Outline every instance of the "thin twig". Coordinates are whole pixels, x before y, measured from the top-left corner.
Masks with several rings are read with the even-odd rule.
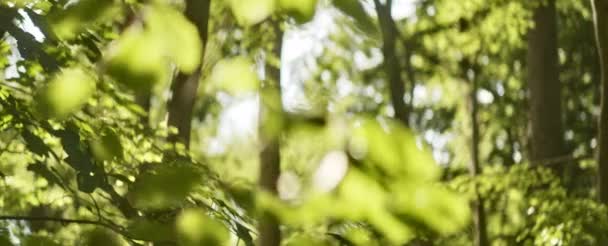
[[[89,194],[89,196],[93,202],[96,209],[98,220],[100,223],[102,220],[102,218],[99,206],[98,205],[98,204],[92,194]]]

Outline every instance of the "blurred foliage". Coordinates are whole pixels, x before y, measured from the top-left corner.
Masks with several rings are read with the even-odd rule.
[[[86,0],[22,0],[0,2],[0,111],[0,245],[219,245],[255,245],[257,217],[267,211],[280,219],[284,245],[472,245],[469,202],[474,200],[476,188],[487,203],[488,231],[492,245],[600,245],[608,228],[607,207],[596,203],[593,176],[597,171],[591,156],[597,145],[595,124],[599,77],[589,3],[585,1],[558,0],[560,75],[563,85],[565,138],[572,160],[568,160],[570,175],[561,180],[544,168],[529,164],[527,97],[525,77],[525,35],[531,24],[531,11],[540,1],[508,0],[443,0],[393,1],[393,13],[410,10],[405,16],[394,14],[398,58],[403,60],[402,76],[406,90],[404,99],[411,111],[407,127],[395,120],[383,64],[377,16],[373,13],[373,1],[323,0],[228,0],[211,2],[208,43],[203,44],[196,27],[182,14],[186,1]],[[193,114],[191,148],[166,140],[177,129],[166,127],[166,104],[171,98],[171,84],[177,72],[193,73],[201,66],[202,75]],[[283,105],[284,115],[263,124],[272,131],[280,128],[281,173],[278,197],[256,188],[262,134],[256,132],[260,103],[271,105],[278,115]],[[479,81],[482,175],[468,176],[470,125],[466,97],[471,76]],[[266,67],[281,65],[281,94],[263,95],[272,102],[259,102],[262,85],[269,82]],[[282,44],[277,44],[273,21],[285,32]],[[137,100],[141,94],[149,94],[149,107]],[[277,45],[282,45],[282,58],[272,54]]]

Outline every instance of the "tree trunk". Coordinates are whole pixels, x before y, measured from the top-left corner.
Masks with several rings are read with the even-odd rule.
[[[409,113],[404,101],[404,96],[405,90],[403,81],[401,77],[400,64],[396,54],[396,49],[397,29],[391,14],[392,0],[387,0],[385,5],[382,5],[379,0],[374,0],[375,6],[379,21],[382,34],[383,42],[382,52],[384,59],[383,67],[387,77],[390,87],[391,100],[396,118],[406,126],[408,126]]]
[[[179,72],[172,85],[172,98],[169,104],[168,111],[168,125],[178,129],[178,133],[169,137],[170,141],[182,143],[189,148],[192,113],[195,101],[201,74],[200,66],[194,72],[190,74]],[[210,0],[188,0],[186,3],[185,15],[197,28],[203,47],[203,52],[201,55],[201,63],[204,56],[205,48],[208,38],[208,26],[210,6]]]
[[[261,89],[260,96],[259,133],[262,149],[260,155],[260,167],[259,186],[262,190],[275,196],[278,194],[277,185],[280,173],[280,136],[282,131],[281,127],[277,128],[275,127],[280,124],[283,114],[281,97],[280,72],[280,64],[266,64],[266,77]],[[261,216],[258,227],[259,236],[258,241],[258,246],[279,246],[281,241],[281,234],[278,219],[270,212],[264,211]],[[275,31],[276,38],[273,50],[274,54],[280,62],[281,55],[283,33],[278,22],[272,21]]]
[[[471,79],[471,89],[469,98],[470,102],[470,112],[472,132],[471,137],[471,153],[470,176],[478,176],[481,172],[479,157],[479,133],[478,110],[477,94],[478,86],[478,79],[475,77]],[[476,199],[473,203],[473,210],[474,230],[474,240],[476,246],[485,246],[489,245],[487,230],[487,226],[484,205],[484,199],[479,193],[477,187],[475,187],[475,191]]]
[[[598,137],[599,141],[598,154],[598,189],[599,199],[603,204],[608,204],[608,102],[606,102],[608,95],[608,27],[607,23],[608,19],[608,0],[592,0],[597,47],[600,60],[601,82],[601,92],[600,115],[598,128]]]
[[[535,9],[533,18],[534,26],[528,33],[528,48],[527,57],[529,94],[530,100],[530,111],[529,111],[531,130],[531,155],[532,163],[542,162],[542,160],[563,156],[565,152],[561,114],[561,86],[559,80],[557,45],[557,27],[555,1],[549,0],[547,4],[539,6]],[[556,175],[563,176],[563,163],[558,163],[551,166]]]

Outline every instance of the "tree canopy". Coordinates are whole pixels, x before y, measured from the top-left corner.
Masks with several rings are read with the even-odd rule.
[[[364,246],[371,245],[603,245],[608,242],[608,103],[607,0],[548,0],[138,0],[4,0],[0,2],[0,156],[0,245],[251,245],[268,246],[291,245]]]

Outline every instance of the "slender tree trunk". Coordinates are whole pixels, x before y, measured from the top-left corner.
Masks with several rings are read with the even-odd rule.
[[[531,133],[531,153],[532,163],[555,157],[562,156],[565,154],[561,113],[561,86],[559,80],[557,45],[557,25],[555,4],[555,0],[549,0],[547,4],[537,7],[534,11],[534,26],[528,33],[527,72],[530,97],[530,109],[529,113],[530,117]],[[563,163],[552,165],[555,174],[561,176],[563,173]]]
[[[461,69],[470,84],[469,105],[470,110],[471,132],[471,144],[470,148],[471,160],[469,170],[470,175],[474,177],[479,175],[481,172],[481,167],[479,154],[480,134],[480,129],[478,117],[479,105],[477,99],[478,83],[477,70],[473,69],[469,61],[464,59],[461,63]],[[477,185],[474,188],[476,197],[472,205],[474,228],[474,241],[476,246],[490,246],[487,231],[487,223],[483,196],[479,194]],[[472,68],[474,72],[471,77],[468,72]]]
[[[181,72],[177,75],[172,85],[172,98],[169,104],[168,111],[168,125],[178,128],[178,134],[169,137],[170,141],[183,143],[189,149],[191,122],[192,114],[201,75],[200,65],[193,73],[189,74]],[[210,7],[210,0],[187,0],[185,14],[188,19],[196,26],[203,45],[203,52],[201,55],[201,62],[203,59],[206,45],[208,38],[208,26]]]
[[[405,51],[405,59],[404,66],[405,64],[405,69],[409,83],[410,88],[408,89],[409,103],[406,107],[407,108],[405,117],[408,118],[410,113],[414,112],[414,91],[416,84],[416,77],[413,66],[411,62],[413,47],[412,45],[408,45],[407,46],[407,42],[404,42],[406,45],[404,45]]]
[[[382,51],[384,59],[383,67],[387,77],[390,87],[391,100],[396,118],[402,122],[406,126],[408,126],[409,113],[404,101],[404,96],[405,90],[403,81],[401,77],[400,64],[396,54],[396,49],[397,29],[391,14],[392,0],[387,0],[385,5],[381,4],[379,0],[374,0],[376,10],[380,24],[380,28],[382,33],[383,43]]]
[[[266,77],[261,89],[260,98],[259,132],[262,148],[260,155],[260,168],[259,185],[262,190],[276,196],[278,194],[277,185],[280,173],[280,136],[283,129],[275,127],[280,124],[283,114],[281,97],[280,72],[280,61],[279,64],[267,64]],[[258,246],[279,246],[281,241],[281,234],[278,219],[271,213],[265,211],[261,216],[258,227],[259,236],[258,241]],[[274,27],[276,38],[273,50],[274,55],[280,60],[281,56],[283,33],[278,22],[271,21]]]
[[[608,38],[608,0],[592,0],[595,28],[597,47],[600,60],[601,82],[601,96],[599,125],[598,136],[599,141],[598,156],[598,189],[599,199],[603,204],[608,204],[608,102],[606,101],[608,96]]]

